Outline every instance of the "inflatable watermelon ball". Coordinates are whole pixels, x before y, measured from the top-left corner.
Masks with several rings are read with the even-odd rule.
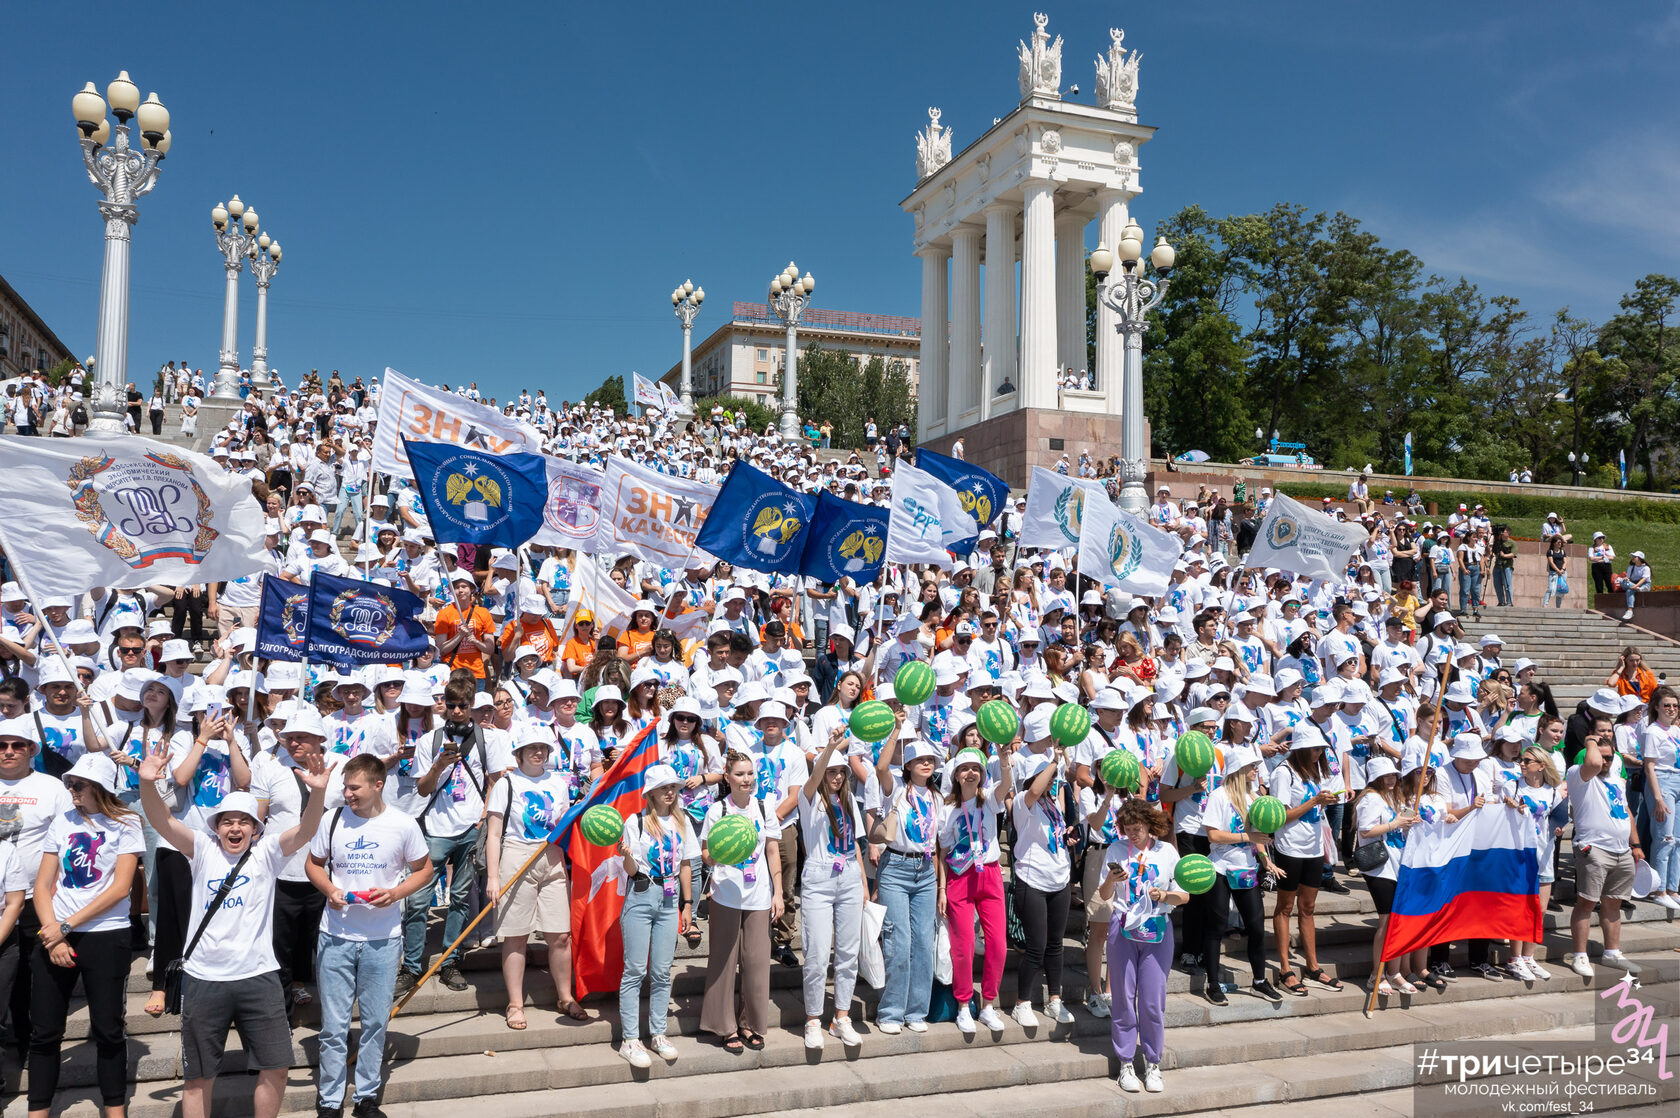
[[[1205,733],[1193,730],[1180,735],[1176,742],[1174,757],[1182,774],[1193,780],[1202,778],[1214,767],[1217,757],[1212,741]]]
[[[707,851],[714,862],[721,865],[739,866],[752,857],[757,847],[758,832],[752,822],[743,815],[725,815],[712,825],[707,835],[706,844]]]
[[[1013,741],[1019,729],[1020,719],[1013,707],[1003,699],[993,699],[983,704],[976,714],[976,723],[981,736],[987,741],[995,745],[1005,745]]]
[[[1198,854],[1190,854],[1179,859],[1174,874],[1175,880],[1179,887],[1191,895],[1200,895],[1209,891],[1215,882],[1217,871],[1208,857]]]
[[[926,661],[912,660],[904,663],[896,672],[893,683],[894,694],[904,706],[917,706],[927,701],[936,689],[935,673]]]
[[[1052,737],[1065,748],[1073,748],[1083,742],[1090,733],[1091,719],[1089,712],[1082,705],[1067,703],[1060,706],[1051,717],[1050,728]]]
[[[598,804],[587,809],[581,817],[580,826],[584,839],[592,845],[605,847],[617,844],[623,832],[623,819],[614,808],[606,804]]]
[[[892,709],[882,702],[875,699],[857,704],[849,718],[849,731],[861,741],[872,744],[883,741],[894,729],[895,719]]]
[[[1141,768],[1137,760],[1131,753],[1118,749],[1110,752],[1104,756],[1099,764],[1099,771],[1105,786],[1110,789],[1124,791],[1136,791],[1140,786]]]
[[[1246,821],[1247,828],[1251,831],[1268,834],[1273,834],[1285,825],[1287,814],[1287,808],[1281,800],[1271,796],[1261,796],[1254,799],[1250,805]]]

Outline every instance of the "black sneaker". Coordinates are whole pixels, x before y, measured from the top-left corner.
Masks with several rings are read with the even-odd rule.
[[[1335,879],[1327,879],[1320,887],[1323,891],[1327,891],[1340,895],[1350,895],[1350,888],[1345,884]]]
[[[400,998],[413,990],[421,976],[417,973],[403,968],[399,974],[395,987],[394,996]]]
[[[790,945],[785,944],[776,948],[773,954],[775,961],[786,967],[798,969],[801,965]]]
[[[1261,979],[1251,984],[1251,989],[1254,994],[1274,1003],[1281,1003],[1283,999],[1278,990],[1267,980]]]
[[[1503,981],[1506,977],[1501,968],[1485,962],[1471,967],[1472,972],[1489,981]]]
[[[1179,966],[1187,972],[1189,972],[1199,968],[1201,964],[1201,959],[1200,955],[1185,952],[1180,955]]]
[[[352,1112],[353,1118],[386,1118],[385,1113],[379,1108],[375,1098],[367,1098],[355,1102]]]
[[[1444,982],[1451,982],[1456,981],[1457,977],[1449,962],[1444,962],[1433,969],[1433,973]]]
[[[336,1106],[332,1106],[318,1101],[315,1108],[316,1118],[342,1118],[342,1105]]]
[[[1209,982],[1205,989],[1205,997],[1211,1005],[1223,1007],[1229,1005],[1229,1000],[1220,983],[1216,982]]]
[[[468,983],[458,966],[450,964],[442,967],[439,972],[439,979],[446,987],[453,991],[464,991],[468,989]]]

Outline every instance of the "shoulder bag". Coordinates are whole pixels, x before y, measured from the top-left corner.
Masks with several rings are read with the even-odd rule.
[[[209,922],[221,908],[229,893],[238,880],[240,872],[252,853],[253,845],[249,845],[226,876],[214,897],[211,905],[202,918],[191,940],[180,958],[169,963],[164,975],[165,1012],[178,1016],[182,1009],[184,965],[191,957]]]

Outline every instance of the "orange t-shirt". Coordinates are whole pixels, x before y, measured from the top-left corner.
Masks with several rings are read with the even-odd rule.
[[[637,656],[650,648],[655,632],[651,631],[644,633],[634,630],[630,630],[621,635],[618,639],[620,653],[624,658],[629,659]]]
[[[594,640],[581,640],[574,636],[566,641],[562,655],[562,663],[561,667],[564,675],[564,661],[574,661],[587,666],[596,652]]]
[[[546,618],[538,618],[533,622],[522,619],[510,622],[503,629],[501,643],[504,654],[510,658],[520,645],[530,645],[536,650],[542,663],[546,665],[552,663],[554,654],[559,647],[559,639],[552,623]]]
[[[452,668],[462,668],[469,671],[478,679],[486,678],[486,668],[482,652],[464,639],[445,661]],[[453,638],[462,627],[463,621],[458,605],[451,603],[440,610],[434,622],[434,634],[440,641]],[[473,637],[480,640],[493,636],[496,632],[495,622],[487,610],[479,606],[473,606],[467,621],[468,628]]]

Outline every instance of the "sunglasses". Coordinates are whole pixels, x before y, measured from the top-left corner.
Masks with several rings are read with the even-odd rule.
[[[463,702],[452,702],[446,701],[444,704],[445,709],[460,710],[470,709],[472,704]]]
[[[28,752],[32,746],[31,742],[15,741],[0,741],[0,753],[10,752],[14,751],[19,752]]]
[[[79,780],[66,780],[64,783],[66,788],[73,793],[79,792],[91,786],[90,782]]]
[[[700,719],[698,716],[690,714],[675,714],[671,716],[673,721],[690,721],[698,723]]]
[[[119,646],[117,650],[118,654],[124,656],[135,656],[140,655],[145,651],[144,647],[123,647]]]

